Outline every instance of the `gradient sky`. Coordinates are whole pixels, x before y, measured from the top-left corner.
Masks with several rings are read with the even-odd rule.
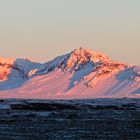
[[[32,58],[38,61],[46,61],[57,56],[68,52],[83,45],[89,49],[98,51],[104,53],[108,55],[113,59],[132,64],[140,65],[140,0],[0,0],[0,57],[25,57]]]

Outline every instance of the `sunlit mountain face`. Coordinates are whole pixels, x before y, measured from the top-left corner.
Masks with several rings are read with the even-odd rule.
[[[78,48],[69,53],[57,57],[51,61],[44,63],[39,63],[33,62],[27,59],[0,58],[0,98],[28,98],[51,99],[75,99],[98,98],[120,98],[125,97],[136,98],[134,97],[140,98],[140,66],[133,66],[119,62],[112,61],[109,57],[103,54],[83,48]]]

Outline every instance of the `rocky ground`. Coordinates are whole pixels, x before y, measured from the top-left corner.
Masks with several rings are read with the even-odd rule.
[[[97,140],[140,140],[140,99],[105,99],[83,100],[69,100],[65,101],[61,100],[24,100],[8,99],[4,100],[0,99],[0,140],[46,140]]]

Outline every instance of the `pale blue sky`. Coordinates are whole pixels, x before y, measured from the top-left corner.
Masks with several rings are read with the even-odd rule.
[[[50,59],[79,47],[83,44],[86,47],[92,50],[95,50],[109,55],[112,59],[122,61],[127,63],[140,65],[140,22],[140,0],[0,0],[0,57],[27,57],[32,58],[38,61],[46,61]]]

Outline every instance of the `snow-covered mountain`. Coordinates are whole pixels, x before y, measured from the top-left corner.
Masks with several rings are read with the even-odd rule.
[[[0,58],[0,98],[34,98],[57,99],[69,99],[74,98],[72,99],[85,98],[107,98],[136,97],[140,98],[140,66],[133,66],[126,64],[112,61],[110,58],[103,54],[85,49],[86,48],[79,48],[65,55],[57,57],[51,61],[44,63],[45,64],[36,63],[26,59],[8,59]]]
[[[40,68],[43,65],[38,63],[32,62],[30,60],[26,59],[20,59],[4,58],[0,58],[0,91],[2,90],[9,89],[13,88],[18,87],[29,79],[29,75],[32,71],[33,70]]]

